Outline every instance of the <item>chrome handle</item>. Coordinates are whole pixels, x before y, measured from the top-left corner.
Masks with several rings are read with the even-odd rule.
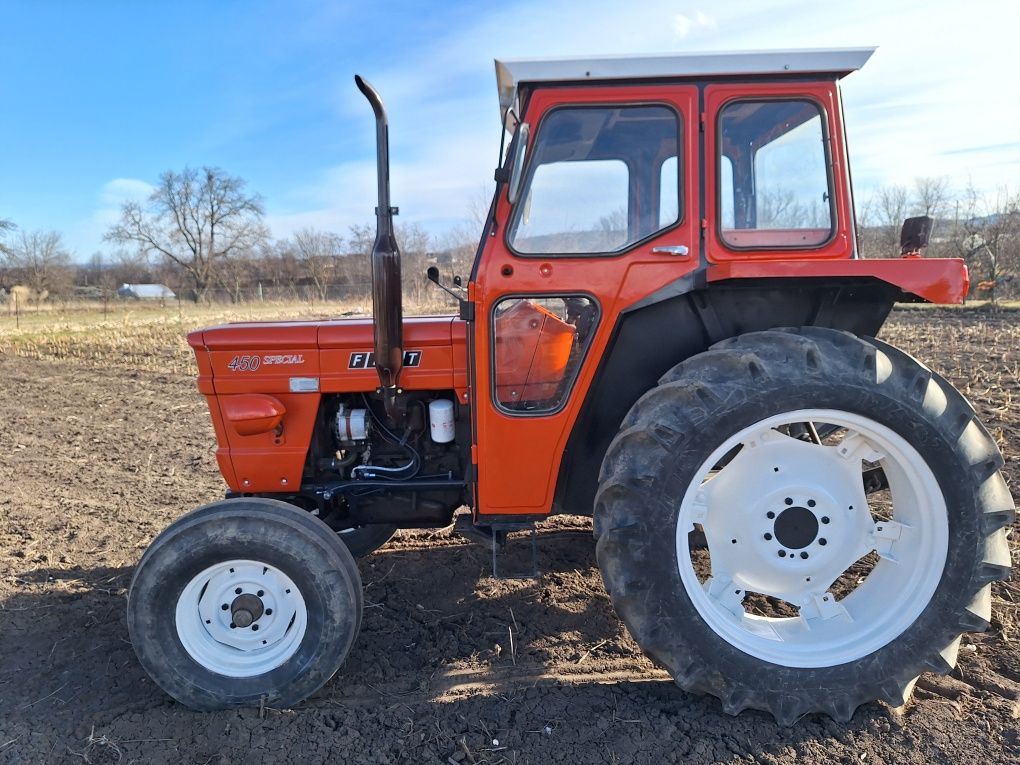
[[[679,256],[686,256],[690,253],[688,247],[684,245],[674,245],[670,246],[657,246],[652,249],[652,253],[661,253]]]

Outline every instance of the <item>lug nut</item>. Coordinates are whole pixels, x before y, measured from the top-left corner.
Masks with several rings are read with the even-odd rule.
[[[788,504],[788,506],[793,504],[793,499],[789,497],[786,497],[784,501],[787,506]]]
[[[827,524],[830,523],[830,519],[828,516],[824,516],[820,519],[823,524]]]
[[[765,516],[769,519],[774,519],[776,514],[772,511],[768,511]]]
[[[820,538],[818,541],[821,546],[825,546],[827,544],[827,540],[824,538]]]
[[[805,552],[801,552],[800,555],[801,559],[808,559],[809,555],[806,551]]]
[[[786,557],[787,553],[786,551],[782,549],[778,551],[778,556],[781,557]]]
[[[810,498],[807,502],[808,507],[815,507],[816,505],[816,501]]]
[[[771,541],[773,537],[774,536],[770,533],[765,533],[763,538],[767,541]]]

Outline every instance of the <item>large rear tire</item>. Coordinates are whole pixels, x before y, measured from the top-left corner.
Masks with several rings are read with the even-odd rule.
[[[360,628],[363,603],[360,576],[352,556],[333,530],[305,511],[279,501],[261,498],[236,498],[207,505],[179,519],[154,540],[136,568],[128,599],[128,629],[138,658],[152,679],[168,694],[192,709],[208,710],[265,704],[276,707],[290,707],[311,695],[334,675],[347,655]]]
[[[595,510],[598,563],[614,605],[643,651],[669,670],[681,688],[716,695],[730,714],[753,708],[769,711],[784,725],[816,710],[847,721],[861,703],[881,699],[897,707],[906,701],[921,671],[949,672],[955,665],[961,632],[985,629],[990,619],[990,582],[1007,578],[1011,561],[1003,527],[1014,519],[1013,501],[1000,474],[1003,458],[965,399],[950,384],[906,354],[881,342],[820,327],[752,333],[729,339],[675,367],[631,409],[604,460]],[[693,549],[688,540],[703,532],[708,550]]]

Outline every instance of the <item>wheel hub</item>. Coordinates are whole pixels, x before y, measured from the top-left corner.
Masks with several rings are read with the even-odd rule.
[[[230,605],[230,610],[232,617],[232,624],[240,628],[248,628],[263,615],[265,608],[262,600],[257,595],[249,594],[243,594],[236,597]]]
[[[794,506],[782,511],[775,520],[774,529],[774,536],[776,540],[782,547],[798,550],[811,544],[817,537],[820,524],[818,519],[813,512],[804,507]]]
[[[697,511],[712,554],[713,579],[722,579],[733,590],[758,592],[797,604],[810,603],[815,595],[824,593],[846,568],[868,551],[872,526],[862,482],[859,461],[844,458],[835,447],[813,445],[770,430],[748,443],[715,477],[703,484],[697,499]]]
[[[307,613],[303,597],[294,582],[277,568],[256,561],[232,560],[211,566],[191,580],[179,597],[176,612],[177,630],[182,644],[192,658],[206,668],[227,676],[241,677],[259,674],[279,666],[297,651],[307,625]]]

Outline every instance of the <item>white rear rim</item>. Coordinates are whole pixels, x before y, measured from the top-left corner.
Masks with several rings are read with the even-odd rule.
[[[776,415],[744,429],[723,443],[700,467],[681,504],[677,530],[677,555],[681,579],[696,609],[713,631],[740,651],[773,663],[791,667],[827,667],[854,661],[885,646],[905,631],[927,606],[942,577],[948,549],[948,520],[945,500],[934,474],[917,450],[891,429],[866,417],[842,411],[810,409]],[[880,500],[865,493],[863,469],[877,466],[883,470],[889,487]],[[696,566],[688,536],[698,526],[703,530],[708,548]],[[790,436],[790,427],[808,432],[811,426],[826,435],[820,444]],[[722,468],[719,460],[740,448]]]
[[[185,587],[178,600],[175,614],[177,633],[184,648],[191,658],[207,670],[230,677],[250,677],[266,673],[286,662],[299,648],[307,627],[307,612],[303,596],[290,578],[274,567],[253,560],[230,560],[209,567],[193,578]]]

